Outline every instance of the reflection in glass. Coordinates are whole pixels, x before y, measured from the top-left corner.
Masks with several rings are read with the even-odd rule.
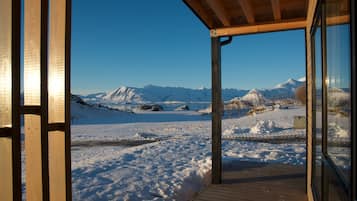
[[[329,0],[326,4],[326,29],[327,71],[326,83],[327,91],[327,119],[327,132],[328,144],[327,151],[329,156],[338,168],[338,171],[343,175],[345,180],[349,182],[350,175],[351,159],[350,153],[351,147],[351,122],[351,103],[350,92],[351,74],[350,35],[349,12],[349,6],[348,1],[337,0]]]
[[[319,19],[316,26],[317,26],[313,36],[313,40],[314,52],[313,51],[314,57],[314,69],[313,67],[314,73],[314,92],[313,96],[315,97],[313,101],[313,115],[314,119],[313,124],[313,183],[316,189],[316,193],[321,197],[321,192],[322,187],[321,182],[321,167],[322,163],[321,162],[322,148],[321,144],[322,138],[321,132],[322,134],[322,61],[321,30],[321,20]]]

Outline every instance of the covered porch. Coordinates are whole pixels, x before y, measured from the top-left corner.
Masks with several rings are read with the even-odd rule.
[[[238,200],[245,201],[259,200],[274,201],[307,201],[305,186],[305,166],[298,166],[282,164],[273,164],[254,162],[250,162],[238,161],[240,162],[227,163],[223,163],[222,184],[214,184],[210,185],[200,192],[194,200],[201,201],[215,201],[213,200],[230,201]]]
[[[312,87],[311,83],[312,79],[311,60],[309,56],[311,52],[309,32],[313,19],[317,1],[297,0],[291,0],[287,1],[283,0],[224,0],[220,1],[210,0],[184,0],[185,3],[210,31],[211,41],[212,85],[212,184],[198,194],[195,200],[283,200],[299,201],[313,200],[311,188],[311,161],[312,155],[311,151],[312,137],[311,123],[312,118],[311,91]],[[305,30],[306,63],[307,97],[306,113],[307,125],[306,134],[307,166],[295,166],[280,164],[250,163],[238,161],[230,164],[222,163],[222,121],[221,116],[222,112],[221,83],[221,49],[233,41],[235,37],[242,35],[301,29]]]

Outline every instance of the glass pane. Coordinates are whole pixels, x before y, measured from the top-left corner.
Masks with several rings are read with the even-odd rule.
[[[12,29],[11,22],[11,0],[1,0],[0,5],[0,127],[10,127],[11,125],[11,66],[11,27]]]
[[[321,197],[321,172],[322,161],[321,163],[322,149],[321,143],[322,141],[322,109],[322,56],[321,33],[321,20],[318,20],[316,30],[313,36],[314,48],[314,72],[315,76],[314,83],[314,89],[313,114],[314,118],[313,131],[313,171],[314,169],[313,176],[313,183],[315,187],[315,192]]]
[[[351,165],[351,158],[350,154],[351,148],[351,99],[350,95],[351,89],[351,62],[350,35],[349,12],[349,1],[337,0],[328,0],[326,3],[326,22],[327,26],[326,33],[327,67],[327,76],[326,80],[327,90],[327,97],[328,117],[327,127],[328,145],[327,150],[329,155],[347,182],[349,182]]]

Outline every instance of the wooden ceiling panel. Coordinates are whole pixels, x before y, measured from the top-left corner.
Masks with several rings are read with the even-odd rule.
[[[281,20],[281,11],[280,4],[280,0],[271,0],[272,7],[274,18],[274,19],[278,21]]]
[[[297,18],[298,19],[304,18],[306,17],[307,9],[308,5],[307,7],[308,2],[305,0],[293,0],[295,1],[289,0],[280,0],[280,4],[281,12],[282,19],[289,20]]]
[[[255,11],[255,15],[256,23],[259,24],[267,22],[271,22],[274,21],[274,17],[272,9],[270,0],[251,0],[251,3]]]
[[[230,26],[231,24],[230,20],[230,16],[228,16],[226,9],[224,7],[223,1],[211,0],[206,0],[207,4],[213,12],[214,12],[216,16],[224,26]]]
[[[255,15],[254,10],[252,6],[252,1],[250,0],[236,0],[239,2],[240,6],[244,13],[244,15],[246,19],[249,24],[254,24],[255,22]]]
[[[244,15],[244,13],[240,5],[239,4],[238,0],[222,0],[222,2],[224,2],[227,13],[230,17],[231,21],[231,26],[237,26],[248,23]]]
[[[274,31],[274,29],[279,30],[284,30],[284,25],[287,29],[285,30],[304,27],[309,0],[183,0],[192,10],[206,25],[211,31],[223,29],[226,34],[226,30],[231,28],[238,34],[245,34],[251,32]],[[342,6],[341,10],[347,6]],[[241,28],[241,31],[237,31]]]

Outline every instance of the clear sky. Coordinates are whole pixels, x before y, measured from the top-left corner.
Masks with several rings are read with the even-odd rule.
[[[88,93],[112,90],[120,86],[127,86],[142,87],[149,84],[164,86],[178,86],[192,88],[206,87],[210,89],[211,81],[210,39],[208,30],[181,0],[73,0],[72,31],[72,93]],[[227,88],[239,88],[243,89],[258,88],[269,88],[289,78],[299,78],[305,76],[305,47],[304,30],[251,35],[234,37],[233,43],[222,48],[222,87]]]

